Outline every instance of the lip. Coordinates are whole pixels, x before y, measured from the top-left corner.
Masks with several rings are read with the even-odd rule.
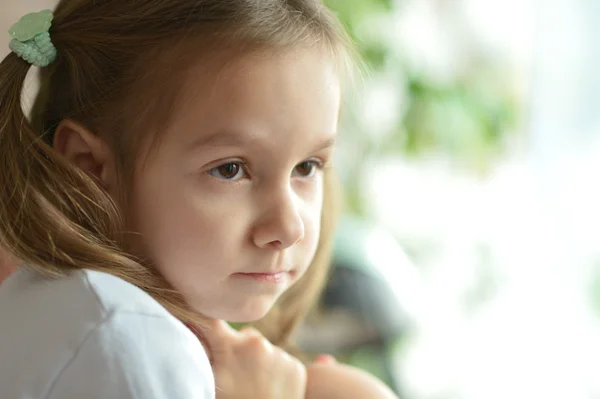
[[[236,273],[235,276],[242,278],[254,280],[258,282],[273,283],[282,283],[290,276],[291,272],[285,271],[280,272],[270,273]]]

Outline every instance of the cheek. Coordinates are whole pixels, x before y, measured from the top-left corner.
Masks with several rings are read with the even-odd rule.
[[[311,261],[316,251],[320,237],[321,229],[321,220],[323,209],[323,199],[322,192],[319,192],[307,207],[304,219],[305,235],[302,249],[304,250],[309,262]]]
[[[188,176],[164,175],[154,172],[140,180],[137,198],[137,229],[142,235],[143,252],[172,283],[182,283],[187,280],[213,281],[226,275],[230,269],[240,266],[240,257],[247,242],[244,227],[248,225],[249,216],[245,208],[239,205],[240,199],[236,197],[234,201],[223,200],[223,196],[198,187]]]
[[[180,264],[187,257],[190,250],[202,250],[203,244],[211,238],[208,230],[211,226],[210,220],[206,220],[197,208],[197,204],[187,196],[183,183],[172,177],[165,176],[155,173],[140,178],[137,182],[132,200],[134,230],[139,233],[140,246],[144,249],[144,255],[157,264],[159,268],[165,267],[167,262],[171,264]]]
[[[180,261],[188,256],[207,249],[213,248],[219,232],[215,230],[216,222],[206,210],[202,209],[202,204],[198,204],[173,190],[168,190],[140,201],[138,223],[139,231],[149,246],[149,250],[153,253],[162,261],[167,257],[174,261]]]

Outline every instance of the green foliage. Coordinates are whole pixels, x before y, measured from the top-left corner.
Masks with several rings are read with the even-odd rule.
[[[390,84],[406,97],[397,111],[401,116],[392,130],[373,139],[357,120],[361,105],[361,92],[348,99],[342,126],[346,140],[352,140],[355,146],[363,149],[351,165],[347,166],[345,183],[351,212],[361,213],[362,206],[359,192],[361,171],[366,160],[382,156],[418,157],[426,153],[434,152],[448,157],[479,171],[485,171],[488,166],[505,148],[518,121],[519,101],[507,82],[510,78],[509,73],[503,64],[485,55],[485,49],[472,47],[468,60],[468,68],[447,81],[441,83],[424,72],[409,66],[404,49],[400,48],[390,29],[394,24],[394,18],[399,12],[399,1],[387,0],[325,0],[326,4],[336,13],[357,45],[359,53],[369,68],[369,77],[383,76],[390,77]],[[401,78],[393,79],[394,73]],[[365,85],[370,84],[367,76]]]

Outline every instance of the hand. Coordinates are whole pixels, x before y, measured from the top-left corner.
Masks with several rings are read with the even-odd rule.
[[[320,355],[316,357],[314,361],[314,365],[330,365],[335,364],[337,363],[336,359],[332,356],[327,354],[320,354]]]
[[[388,387],[371,375],[361,370],[341,364],[336,363],[332,357],[326,355],[322,355],[316,359],[315,363],[307,367],[307,382],[306,399],[398,399]]]
[[[306,368],[300,361],[279,348],[274,346],[255,329],[246,328],[238,332],[230,327],[225,321],[215,320],[206,328],[201,329],[211,354],[216,385],[216,399],[282,399],[304,399],[306,388]]]

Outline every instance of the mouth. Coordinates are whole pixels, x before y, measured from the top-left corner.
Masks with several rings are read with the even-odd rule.
[[[234,276],[245,279],[253,280],[259,282],[269,283],[273,283],[277,284],[285,281],[293,275],[293,271],[281,271],[283,272],[267,273],[238,273],[234,274]]]

